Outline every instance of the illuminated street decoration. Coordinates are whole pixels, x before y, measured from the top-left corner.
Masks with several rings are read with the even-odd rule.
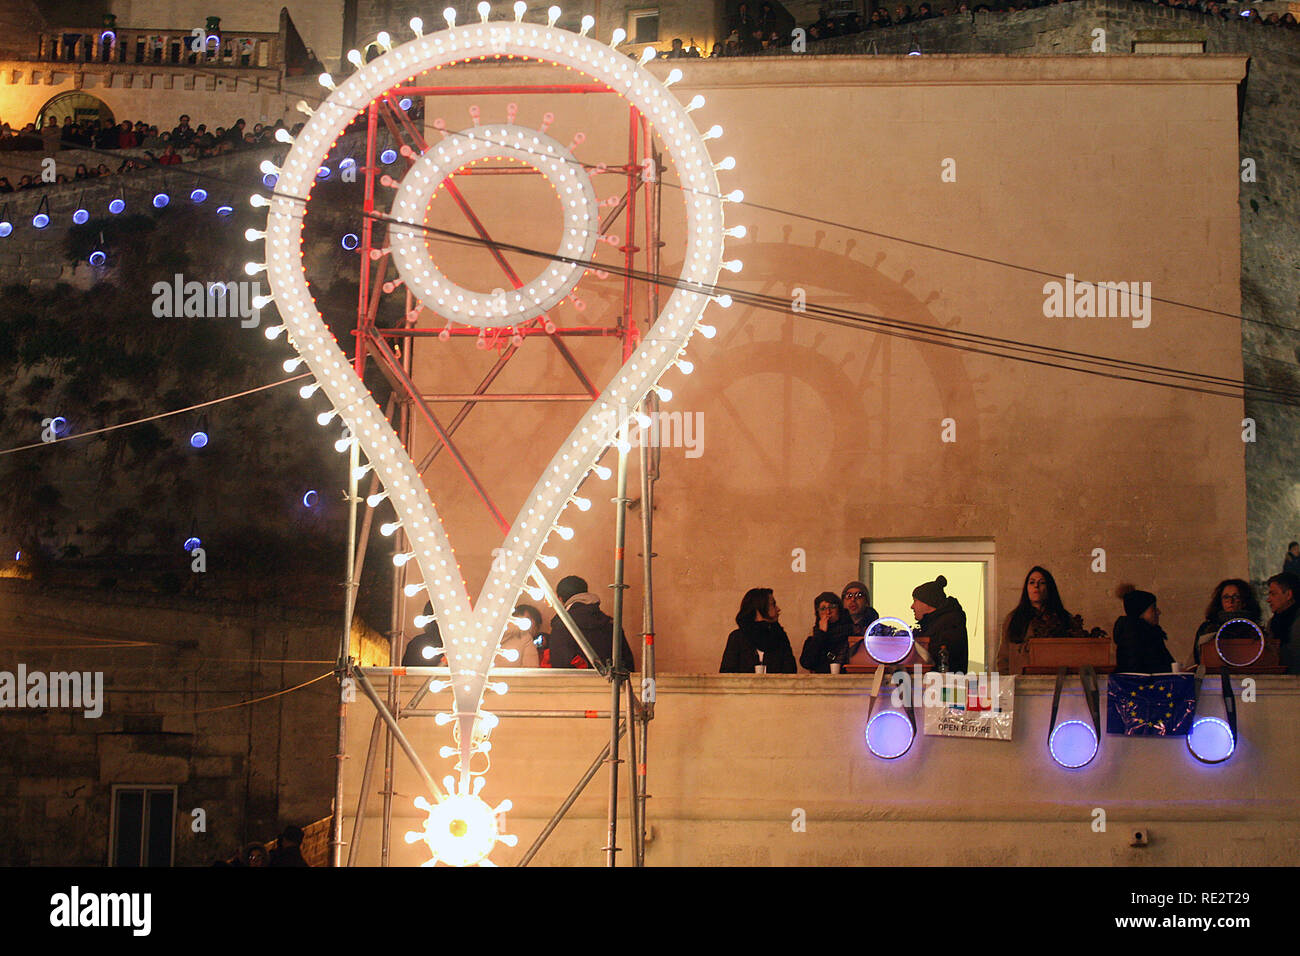
[[[265,271],[283,325],[266,330],[271,339],[285,333],[315,378],[315,386],[303,389],[304,399],[320,390],[369,461],[359,472],[375,471],[389,500],[412,549],[393,560],[418,567],[444,642],[454,700],[453,739],[458,742],[459,780],[450,778],[452,794],[430,793],[439,805],[453,801],[458,809],[426,843],[445,862],[474,862],[483,843],[462,843],[469,833],[454,833],[483,819],[470,757],[491,747],[485,736],[496,718],[480,709],[485,690],[505,693],[507,686],[488,677],[513,606],[539,562],[553,568],[555,560],[539,553],[588,473],[609,474],[598,460],[618,438],[619,409],[635,408],[677,362],[696,328],[709,338],[714,330],[699,323],[720,269],[740,270],[739,261],[723,262],[723,202],[743,199],[738,189],[723,199],[705,141],[723,135],[716,124],[703,134],[667,87],[682,76],[674,69],[665,84],[615,49],[585,36],[595,22],[586,16],[579,34],[553,28],[560,9],[550,8],[548,25],[513,22],[488,22],[484,3],[480,23],[457,27],[449,10],[449,29],[425,35],[422,22],[412,21],[415,39],[396,47],[384,33],[376,40],[386,51],[339,83],[327,74],[320,79],[330,96],[313,111],[295,139],[281,168],[262,171],[276,180],[273,197],[252,196],[253,206],[268,207],[266,232],[250,231],[249,239],[265,242],[265,261],[246,265],[249,276]],[[570,67],[606,84],[652,123],[676,171],[685,201],[686,241],[681,277],[656,320],[543,470],[510,530],[476,601],[472,601],[437,509],[406,450],[323,321],[309,289],[302,256],[304,210],[324,159],[343,131],[379,96],[417,75],[450,63],[497,55],[509,55]],[[527,146],[527,162],[581,193],[589,204],[589,184],[577,166],[541,149],[512,125],[473,131],[504,137],[496,142],[449,136],[477,156],[503,156]],[[425,179],[406,177],[397,198],[412,203],[407,217],[396,204],[392,218],[417,230],[424,224],[418,198],[433,185],[434,170],[452,171],[453,152],[435,148],[415,163]],[[558,275],[546,286],[506,297],[504,320],[463,310],[457,321],[480,326],[513,324],[563,288]],[[416,257],[398,271],[422,299],[439,290],[418,273]],[[592,236],[590,208],[578,203],[572,221],[586,231],[579,239],[564,235],[561,250],[572,240],[588,251]]]

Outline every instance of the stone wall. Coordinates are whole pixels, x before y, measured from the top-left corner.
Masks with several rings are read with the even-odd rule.
[[[1235,20],[1226,21],[1196,12],[1117,0],[1075,0],[1069,3],[1013,13],[984,13],[948,17],[824,41],[809,47],[809,54],[907,54],[918,48],[923,55],[963,53],[1030,56],[1091,53],[1096,28],[1105,30],[1107,55],[1126,55],[1138,41],[1203,41],[1207,53],[1234,53],[1250,56],[1248,72],[1239,92],[1240,159],[1254,161],[1255,182],[1238,182],[1241,218],[1242,348],[1247,382],[1300,392],[1300,224],[1300,165],[1295,156],[1300,137],[1300,32]],[[1246,445],[1248,536],[1251,578],[1258,582],[1280,570],[1287,542],[1300,536],[1300,443],[1296,442],[1298,419],[1295,406],[1247,397],[1245,413],[1257,423],[1257,442]],[[1169,234],[1167,242],[1197,249],[1200,236]]]
[[[54,588],[0,580],[0,671],[14,673],[21,662],[31,671],[102,671],[105,707],[101,717],[91,719],[78,709],[0,709],[0,865],[102,866],[108,859],[112,785],[177,785],[176,865],[203,865],[227,856],[246,841],[271,839],[286,824],[307,825],[330,813],[339,686],[332,675],[286,694],[278,693],[332,671],[338,650],[340,616],[259,605]],[[358,620],[352,636],[352,654],[374,663],[387,661],[387,643]],[[194,809],[204,810],[207,829],[196,832]]]

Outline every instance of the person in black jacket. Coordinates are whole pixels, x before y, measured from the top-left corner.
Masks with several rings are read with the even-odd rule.
[[[588,592],[588,584],[584,579],[571,575],[561,580],[556,587],[557,596],[571,616],[596,655],[609,664],[613,648],[613,620],[600,610],[598,596]],[[549,638],[551,667],[585,669],[592,666],[557,614],[552,620]],[[635,669],[635,660],[625,635],[621,635],[620,667],[630,672]]]
[[[720,668],[720,673],[753,673],[760,662],[764,664],[768,673],[797,673],[797,666],[788,637],[778,622],[780,610],[770,588],[754,588],[746,592],[736,616],[737,629],[729,635]]]
[[[1132,585],[1121,585],[1116,594],[1123,600],[1125,614],[1117,619],[1113,632],[1113,638],[1116,644],[1116,672],[1143,673],[1165,673],[1170,671],[1174,660],[1166,645],[1167,636],[1159,624],[1160,615],[1155,594],[1135,589]]]
[[[842,588],[841,600],[847,616],[850,620],[852,634],[858,638],[863,638],[869,625],[878,619],[879,615],[875,608],[871,606],[870,591],[862,581],[851,581]]]
[[[1269,577],[1266,601],[1273,615],[1269,623],[1269,631],[1274,640],[1280,642],[1279,654],[1288,674],[1300,673],[1300,637],[1295,636],[1300,624],[1300,605],[1296,600],[1300,595],[1300,579],[1287,571]]]
[[[1229,620],[1245,619],[1258,624],[1261,618],[1261,609],[1250,584],[1242,579],[1225,579],[1218,584],[1207,607],[1205,619],[1197,631],[1193,645],[1193,664],[1200,664],[1202,644],[1211,642]],[[1239,625],[1243,630],[1248,630],[1245,625]],[[1230,630],[1227,636],[1233,636]]]
[[[1284,560],[1283,571],[1300,576],[1300,542],[1293,541],[1289,543]]]
[[[968,640],[965,613],[956,599],[946,595],[944,588],[948,582],[942,574],[934,580],[920,585],[913,590],[912,610],[919,624],[918,636],[929,638],[929,653],[936,666],[942,669],[945,664],[948,671],[965,673],[968,663]]]
[[[406,667],[421,666],[425,667],[446,666],[447,662],[443,654],[443,644],[437,620],[430,620],[424,630],[410,638],[401,661],[401,666]],[[431,602],[426,602],[424,616],[431,619],[433,613]]]
[[[831,663],[846,664],[849,656],[849,638],[853,629],[852,620],[848,615],[838,597],[832,592],[823,592],[814,599],[815,618],[812,632],[804,643],[799,660],[800,666],[813,673],[829,674]]]

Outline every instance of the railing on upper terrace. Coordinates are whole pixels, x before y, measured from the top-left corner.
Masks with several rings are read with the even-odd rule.
[[[201,66],[205,68],[252,68],[279,69],[284,61],[283,37],[280,33],[229,31],[211,34],[193,29],[121,29],[64,27],[56,31],[38,33],[37,61],[142,65]]]

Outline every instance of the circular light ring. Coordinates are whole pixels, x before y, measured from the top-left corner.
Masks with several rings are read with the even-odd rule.
[[[201,539],[192,536],[184,542],[183,548],[187,553],[192,552],[202,545]]]
[[[1070,769],[1076,769],[1087,765],[1093,760],[1099,749],[1099,741],[1095,730],[1090,724],[1080,720],[1069,720],[1056,725],[1049,739],[1049,750],[1053,760],[1061,766]]]
[[[91,252],[88,258],[88,262],[93,266],[103,266],[107,260],[106,252],[96,249]]]
[[[1262,630],[1257,623],[1245,618],[1237,618],[1225,622],[1216,633],[1214,641],[1216,651],[1223,663],[1231,667],[1243,667],[1252,665],[1259,659],[1265,648],[1265,639]],[[1251,660],[1242,663],[1230,660],[1225,656],[1219,643],[1225,629],[1234,624],[1246,624],[1254,631],[1258,639],[1258,648]]]
[[[85,224],[89,219],[89,211],[83,208],[78,208],[73,215],[73,222],[78,225]]]
[[[913,631],[906,623],[896,618],[879,618],[866,628],[865,641],[868,654],[876,661],[883,664],[895,664],[904,660],[911,654],[914,643]]]
[[[153,207],[160,209],[165,207],[170,203],[170,198],[168,194],[160,192],[153,197],[152,201]]]
[[[571,292],[584,275],[584,267],[576,263],[550,262],[536,278],[518,289],[475,292],[454,283],[433,263],[423,226],[429,205],[443,181],[464,165],[480,159],[512,158],[538,170],[554,187],[563,207],[563,232],[555,255],[590,262],[599,234],[598,202],[588,174],[565,147],[546,134],[520,126],[503,124],[476,127],[448,136],[418,159],[405,176],[393,202],[392,217],[404,225],[390,224],[389,235],[393,259],[406,284],[426,308],[447,319],[480,328],[517,325],[551,310]]]
[[[13,230],[13,226],[11,222],[4,220],[0,222],[0,238],[5,238],[12,234]]]
[[[302,503],[304,507],[311,508],[317,504],[318,498],[318,493],[314,490],[309,490],[302,496]]]
[[[1215,764],[1226,761],[1235,751],[1236,742],[1230,725],[1223,719],[1216,717],[1202,717],[1195,720],[1186,738],[1189,751],[1195,758],[1204,763]]]
[[[883,710],[877,712],[870,718],[865,733],[866,743],[871,752],[880,758],[890,760],[899,758],[908,752],[915,739],[915,730],[910,719],[898,710]]]
[[[196,204],[201,204],[208,198],[208,194],[207,190],[201,187],[197,187],[191,191],[190,196],[191,201]]]
[[[394,150],[389,148],[382,151],[380,155],[380,162],[385,165],[390,165],[397,161],[398,153]]]
[[[114,215],[118,215],[125,210],[126,204],[124,200],[120,198],[115,198],[108,203],[108,211]]]
[[[347,233],[341,238],[340,243],[342,248],[347,251],[353,251],[357,249],[359,245],[359,237],[353,233]]]
[[[466,748],[486,683],[493,650],[546,537],[573,492],[603,453],[620,405],[635,406],[687,344],[711,297],[687,287],[693,283],[709,289],[718,277],[723,249],[723,215],[718,182],[705,142],[681,104],[653,75],[616,51],[592,39],[530,23],[493,23],[454,28],[419,37],[375,59],[351,75],[314,111],[298,135],[282,167],[277,193],[269,199],[266,234],[267,279],[292,341],[382,479],[410,541],[443,634],[450,663],[459,674],[452,688]],[[491,43],[491,52],[528,57],[570,66],[618,92],[660,132],[668,158],[677,171],[685,204],[685,251],[680,281],[631,357],[586,412],[536,482],[476,603],[480,614],[472,614],[470,598],[439,515],[413,462],[372,396],[358,380],[314,303],[302,260],[303,215],[316,172],[339,135],[382,93],[421,73],[483,54]]]
[[[206,432],[200,431],[196,431],[190,437],[189,442],[192,448],[199,449],[206,447],[209,441],[209,437]]]
[[[32,220],[32,225],[38,229],[44,229],[49,225],[50,217],[44,213],[37,213]]]

